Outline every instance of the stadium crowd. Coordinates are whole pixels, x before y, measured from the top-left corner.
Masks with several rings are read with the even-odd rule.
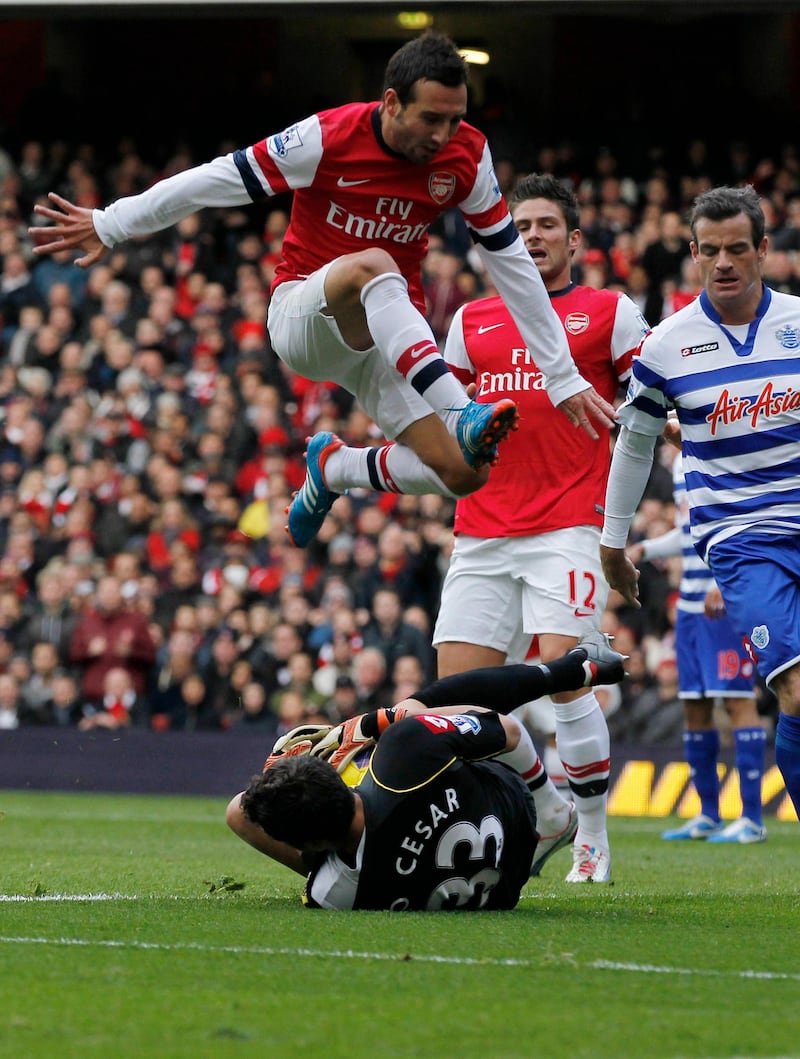
[[[320,534],[307,550],[295,549],[286,538],[284,509],[304,478],[304,438],[331,429],[352,445],[378,444],[376,427],[343,389],[294,376],[271,351],[264,319],[290,203],[265,211],[203,211],[155,237],[130,242],[85,272],[74,265],[71,252],[34,259],[27,231],[35,204],[53,189],[80,206],[99,206],[196,162],[184,146],[167,159],[149,159],[128,139],[103,159],[87,145],[30,141],[0,155],[0,729],[35,724],[112,728],[133,723],[156,730],[249,727],[274,736],[304,721],[334,721],[402,699],[436,675],[430,636],[452,543],[453,502],[441,497],[351,491],[337,501]],[[688,244],[687,211],[695,195],[716,183],[753,183],[761,197],[771,236],[766,281],[775,288],[800,294],[800,154],[791,144],[762,159],[737,141],[713,158],[705,142],[696,139],[669,165],[654,152],[649,170],[624,174],[613,150],[598,147],[583,158],[568,143],[541,148],[523,171],[552,172],[576,188],[585,242],[575,261],[575,278],[586,285],[624,289],[653,325],[694,297],[698,288]],[[604,624],[628,659],[629,678],[608,697],[612,741],[681,743],[683,721],[672,642],[681,562],[679,558],[642,566],[642,611],[633,611],[612,593]],[[455,211],[432,231],[425,272],[429,319],[440,342],[456,307],[491,290]],[[674,525],[670,447],[664,443],[634,526],[637,538],[657,536]],[[521,171],[495,147],[499,180],[510,191]],[[761,687],[759,707],[768,729],[775,711],[772,696]]]

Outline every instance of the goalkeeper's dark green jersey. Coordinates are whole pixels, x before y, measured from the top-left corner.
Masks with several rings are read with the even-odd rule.
[[[491,757],[506,750],[506,734],[496,713],[466,713],[450,717],[424,713],[395,723],[382,735],[372,755],[368,771],[356,790],[364,802],[365,828],[353,866],[346,864],[337,854],[325,854],[314,864],[303,895],[308,907],[347,909],[431,910],[438,909],[513,909],[527,880],[537,842],[535,810],[530,794],[519,774]]]

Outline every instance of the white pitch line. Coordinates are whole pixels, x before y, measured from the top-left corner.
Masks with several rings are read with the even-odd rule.
[[[135,895],[129,896],[118,893],[104,893],[76,895],[70,894],[54,893],[56,894],[28,895],[0,895],[0,902],[20,903],[63,902],[92,902],[115,901],[136,901],[140,899]]]
[[[214,946],[197,943],[165,943],[118,940],[97,940],[74,938],[56,938],[0,936],[0,944],[40,945],[66,947],[99,947],[119,949],[170,951],[195,951],[241,955],[279,956],[430,963],[464,966],[491,966],[541,968],[545,964],[540,960],[484,957],[480,958],[443,956],[432,954],[413,954],[401,955],[386,953],[349,950],[320,950],[300,948],[281,948],[254,946]],[[653,974],[770,980],[800,981],[800,973],[757,971],[753,970],[729,971],[661,966],[602,960],[595,960],[581,965],[587,969],[635,972],[642,974]]]

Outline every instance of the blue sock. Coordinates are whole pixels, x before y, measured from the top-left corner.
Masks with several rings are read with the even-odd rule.
[[[763,728],[754,726],[734,730],[736,765],[739,775],[740,794],[743,808],[742,815],[758,824],[762,824],[762,785],[766,740],[766,734]]]
[[[716,822],[720,821],[719,806],[719,781],[717,773],[717,765],[720,742],[718,730],[714,729],[699,731],[684,731],[683,736],[685,758],[690,768],[691,777],[700,800],[702,813]]]
[[[775,747],[775,759],[784,780],[787,792],[793,803],[796,813],[800,818],[800,717],[788,715],[780,712],[776,730]]]

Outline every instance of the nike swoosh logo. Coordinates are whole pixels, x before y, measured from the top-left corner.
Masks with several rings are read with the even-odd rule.
[[[370,178],[355,180],[345,180],[344,178],[340,177],[337,182],[337,187],[345,188],[363,184],[370,182]]]
[[[483,325],[479,326],[476,334],[481,335],[498,328],[504,326],[503,322],[492,325],[485,326]]]
[[[418,359],[421,355],[430,353],[434,351],[432,343],[428,341],[424,341],[417,346],[410,349],[409,352],[411,359]]]

